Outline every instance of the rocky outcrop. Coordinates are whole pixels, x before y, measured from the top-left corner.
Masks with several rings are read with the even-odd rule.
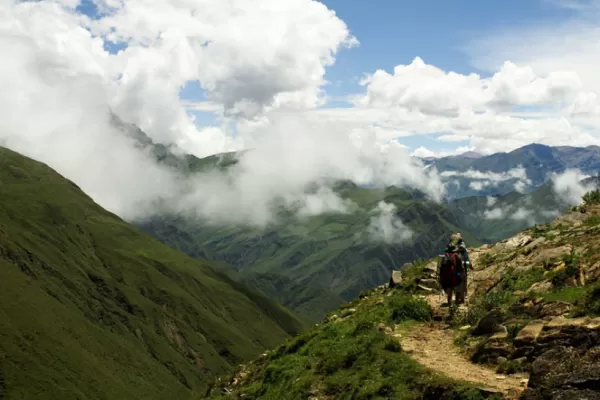
[[[403,282],[403,276],[401,271],[393,270],[388,285],[390,289],[398,286],[401,286]]]

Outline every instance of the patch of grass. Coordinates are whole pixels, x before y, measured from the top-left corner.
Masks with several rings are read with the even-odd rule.
[[[389,303],[389,307],[391,311],[391,319],[396,323],[409,320],[422,321],[429,321],[432,317],[432,310],[429,304],[424,300],[410,296],[403,295],[393,297]]]
[[[584,220],[584,225],[590,227],[592,227],[600,225],[600,215],[594,215],[589,217]]]
[[[482,392],[467,385],[457,383],[430,373],[403,352],[399,342],[378,329],[377,321],[392,323],[394,310],[401,310],[402,319],[414,316],[421,319],[425,318],[422,303],[412,303],[406,294],[397,291],[389,300],[389,304],[382,308],[361,307],[356,313],[346,319],[317,328],[303,335],[301,339],[293,339],[267,359],[253,364],[248,379],[235,389],[236,395],[251,399],[305,399],[313,396],[337,399],[374,399],[378,398],[419,399],[426,393],[428,398],[451,399],[482,399],[487,397]],[[212,398],[220,398],[216,393]]]
[[[562,301],[567,302],[572,304],[576,304],[580,302],[586,293],[586,287],[564,287],[559,289],[548,292],[541,295],[545,302],[549,302]]]

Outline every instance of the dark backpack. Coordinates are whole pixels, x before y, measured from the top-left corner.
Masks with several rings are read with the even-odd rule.
[[[457,254],[448,252],[443,255],[441,262],[440,271],[440,285],[443,289],[452,288],[456,287],[462,283],[462,277],[461,270],[459,265],[460,261]]]

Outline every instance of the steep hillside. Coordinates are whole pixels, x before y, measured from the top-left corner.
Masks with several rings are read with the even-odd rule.
[[[391,270],[399,268],[405,263],[419,257],[429,257],[438,253],[445,244],[450,233],[460,230],[470,244],[478,244],[477,238],[462,228],[449,210],[442,205],[414,197],[407,191],[391,187],[384,190],[364,189],[347,182],[338,184],[337,192],[359,205],[362,210],[348,214],[328,214],[301,220],[288,215],[282,211],[279,223],[263,229],[206,226],[201,222],[174,216],[163,216],[138,224],[141,229],[168,244],[193,256],[201,249],[206,257],[227,262],[237,268],[237,278],[252,285],[295,311],[312,319],[318,319],[344,301],[354,298],[363,290],[385,282]],[[367,232],[373,216],[371,212],[381,200],[398,207],[394,213],[412,232],[412,236],[395,244],[372,241]]]
[[[301,323],[287,311],[268,299],[212,269],[206,261],[192,259],[139,231],[97,205],[75,185],[46,166],[4,148],[0,148],[0,349],[0,399],[126,399],[201,398],[213,377],[279,343],[302,329]]]
[[[586,198],[587,204],[563,215],[546,225],[530,229],[502,242],[470,250],[475,269],[469,275],[467,305],[458,308],[445,305],[436,280],[436,260],[416,263],[393,274],[389,284],[362,293],[360,297],[344,305],[306,333],[248,363],[232,376],[220,380],[212,391],[211,398],[286,399],[334,399],[355,398],[440,399],[493,398],[535,400],[566,399],[599,399],[600,374],[600,190]]]

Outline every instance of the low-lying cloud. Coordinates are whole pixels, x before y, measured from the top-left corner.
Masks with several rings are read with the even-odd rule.
[[[274,221],[278,207],[285,206],[301,216],[351,211],[354,205],[331,190],[332,181],[348,179],[361,184],[412,186],[441,201],[445,187],[434,170],[423,170],[423,165],[394,142],[382,147],[378,134],[318,117],[317,113],[291,111],[290,104],[304,104],[309,108],[317,104],[326,67],[332,63],[338,50],[356,43],[344,23],[320,3],[309,0],[295,0],[282,10],[274,0],[269,19],[279,23],[261,25],[262,34],[279,39],[257,47],[254,41],[218,42],[229,34],[244,39],[247,31],[230,32],[228,26],[205,21],[197,24],[188,16],[164,31],[160,21],[144,21],[143,10],[130,1],[108,17],[93,20],[72,11],[77,2],[19,2],[0,0],[0,43],[5,57],[0,65],[0,107],[6,111],[0,122],[0,139],[7,147],[44,162],[75,182],[102,206],[129,220],[142,219],[158,210],[182,213],[213,223],[264,225]],[[157,163],[149,149],[142,147],[114,123],[113,116],[141,127],[154,142],[172,145],[181,152],[202,155],[231,150],[253,149],[240,155],[238,164],[224,172],[217,171],[191,176]],[[188,80],[200,79],[211,100],[221,104],[235,119],[223,119],[223,125],[197,129],[178,99],[178,91]],[[236,1],[223,3],[213,14],[222,19],[231,14],[252,33],[260,22],[261,14]],[[159,1],[167,21],[175,20],[186,8],[179,4]],[[127,41],[127,49],[111,55],[102,48],[108,40]],[[306,41],[304,32],[315,31],[314,24],[324,31]],[[276,29],[289,27],[282,37]]]
[[[371,212],[375,214],[371,217],[367,232],[370,236],[370,240],[377,242],[383,242],[387,244],[400,244],[410,240],[413,236],[412,230],[401,221],[396,215],[397,209],[395,205],[381,201],[376,208]]]
[[[498,173],[487,171],[481,171],[473,169],[469,169],[465,171],[443,171],[440,175],[445,181],[454,178],[461,178],[470,180],[469,187],[474,190],[480,191],[488,187],[496,187],[503,183],[510,182],[513,184],[515,190],[522,193],[524,192],[526,188],[532,184],[531,180],[527,175],[525,168],[518,166],[507,171]]]
[[[551,179],[554,191],[561,200],[570,206],[580,205],[583,201],[582,197],[589,191],[595,188],[595,186],[591,184],[585,184],[581,182],[590,176],[583,174],[579,169],[569,169],[559,174],[556,173],[552,174]]]

